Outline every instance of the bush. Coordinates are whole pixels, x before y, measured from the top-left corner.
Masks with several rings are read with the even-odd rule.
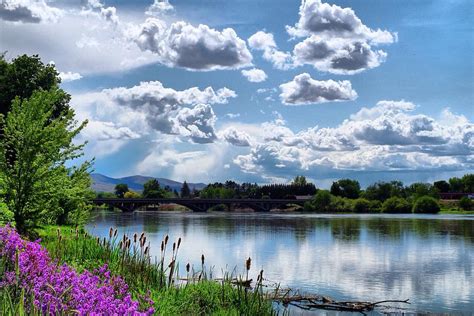
[[[352,212],[353,208],[353,204],[351,199],[346,198],[337,196],[331,196],[331,202],[329,208],[330,211],[337,212]]]
[[[440,211],[440,207],[436,199],[433,198],[429,196],[423,196],[419,198],[418,198],[415,203],[413,207],[413,213],[437,213]]]
[[[472,200],[469,198],[465,196],[463,196],[459,201],[458,205],[459,205],[460,208],[466,211],[473,209],[474,204]]]
[[[0,226],[6,225],[8,223],[14,224],[14,216],[13,212],[10,211],[7,206],[4,202],[0,201]]]
[[[392,197],[388,199],[382,204],[382,212],[385,213],[410,213],[411,211],[411,206],[409,202],[403,198],[396,197]]]
[[[371,211],[371,203],[369,200],[362,198],[358,198],[360,199],[356,199],[353,204],[353,211],[357,213],[367,213]]]

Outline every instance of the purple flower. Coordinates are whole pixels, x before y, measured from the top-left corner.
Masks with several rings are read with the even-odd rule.
[[[132,299],[125,281],[119,276],[111,276],[107,264],[92,272],[86,270],[79,274],[67,265],[59,265],[51,260],[47,251],[40,245],[39,241],[33,242],[22,240],[19,234],[10,226],[0,228],[0,255],[8,260],[13,268],[17,264],[19,286],[23,288],[27,295],[34,295],[34,305],[44,313],[55,314],[59,312],[78,311],[80,315],[153,315],[153,301],[149,299],[145,300],[149,306],[146,311],[140,311],[138,302]],[[16,273],[12,271],[6,271],[0,282],[0,287],[13,285],[17,282]]]

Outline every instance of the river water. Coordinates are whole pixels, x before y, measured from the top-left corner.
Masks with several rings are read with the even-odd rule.
[[[219,276],[223,270],[243,273],[245,260],[251,256],[253,264],[249,275],[255,279],[260,269],[264,269],[265,278],[304,292],[327,295],[337,300],[360,300],[377,301],[387,299],[411,299],[409,310],[422,312],[461,313],[474,313],[474,216],[448,215],[359,215],[227,213],[149,212],[122,213],[100,212],[88,225],[89,233],[106,238],[110,227],[116,227],[121,235],[145,232],[151,244],[151,255],[159,256],[161,240],[166,233],[173,240],[183,238],[178,259],[182,267],[188,262],[200,268],[201,253],[205,255],[207,267],[214,267],[214,274]]]

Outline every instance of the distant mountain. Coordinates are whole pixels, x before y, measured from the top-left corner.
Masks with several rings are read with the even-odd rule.
[[[115,178],[109,177],[98,173],[94,173],[90,175],[93,181],[92,189],[97,192],[114,192],[115,185],[120,183],[124,183],[128,185],[129,189],[135,191],[143,191],[143,184],[149,180],[155,178],[155,177],[136,175],[127,177],[119,178]],[[183,183],[163,178],[156,178],[162,187],[169,186],[172,190],[176,189],[179,193]],[[188,183],[191,190],[195,189],[200,190],[207,185],[203,183]]]

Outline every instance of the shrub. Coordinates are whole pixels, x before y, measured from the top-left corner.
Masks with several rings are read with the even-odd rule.
[[[371,211],[371,203],[369,200],[362,198],[358,198],[360,199],[356,199],[353,204],[353,211],[357,213],[367,213]]]
[[[382,212],[385,213],[410,213],[411,211],[411,206],[409,202],[403,198],[396,197],[392,197],[388,199],[382,204]]]
[[[440,207],[436,199],[433,198],[429,196],[423,196],[419,198],[418,198],[415,203],[413,207],[413,213],[437,213],[440,211]]]
[[[331,200],[329,208],[329,211],[338,212],[352,212],[353,208],[353,204],[351,200],[347,198],[336,196],[330,196]]]
[[[465,196],[460,199],[458,204],[460,208],[466,211],[472,210],[474,202],[469,198]]]
[[[13,225],[14,220],[14,216],[13,212],[10,211],[7,206],[4,202],[0,201],[0,226],[4,225],[8,223],[12,223]]]

